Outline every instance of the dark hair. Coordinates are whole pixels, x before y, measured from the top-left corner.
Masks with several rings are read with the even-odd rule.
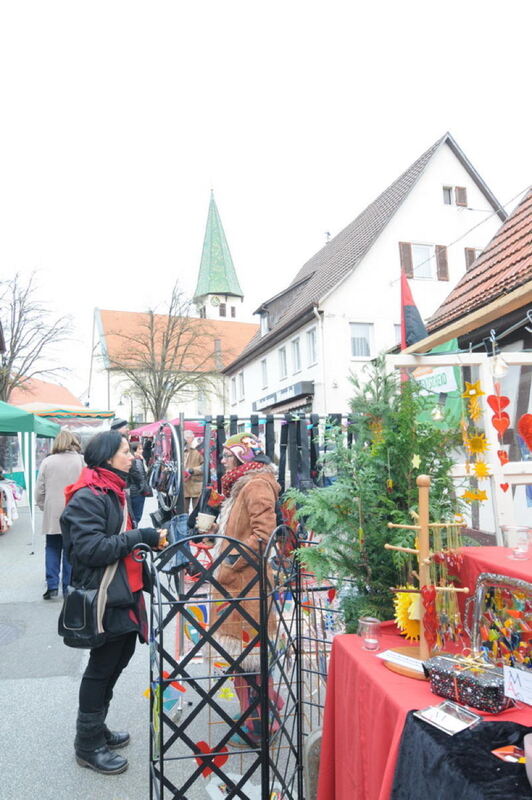
[[[130,443],[130,448],[131,452],[134,456],[137,452],[141,447],[141,446],[140,442],[134,442]]]
[[[103,432],[97,434],[90,439],[85,449],[84,456],[87,466],[91,468],[105,466],[110,459],[116,454],[122,443],[125,438],[119,431],[110,430]]]

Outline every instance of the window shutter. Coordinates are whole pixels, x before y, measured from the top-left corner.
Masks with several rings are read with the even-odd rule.
[[[456,205],[466,207],[467,205],[467,192],[465,187],[460,187],[456,186],[455,189],[455,197]]]
[[[401,269],[404,271],[407,278],[413,278],[413,272],[412,249],[411,243],[399,242],[400,256]]]
[[[475,248],[469,248],[465,247],[465,254],[466,270],[468,270],[476,259],[476,252]]]
[[[447,246],[436,245],[435,250],[436,254],[437,272],[437,280],[448,281],[449,279],[448,269],[447,254]]]

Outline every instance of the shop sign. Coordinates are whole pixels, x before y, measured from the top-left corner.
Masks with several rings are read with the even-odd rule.
[[[255,412],[265,408],[271,407],[302,395],[309,395],[314,393],[314,385],[313,381],[303,381],[292,385],[284,387],[278,391],[263,397],[253,403],[253,411]]]

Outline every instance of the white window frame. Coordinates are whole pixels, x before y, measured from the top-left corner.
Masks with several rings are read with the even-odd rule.
[[[401,339],[402,333],[401,328],[401,324],[395,324],[393,325],[394,331],[394,344],[401,344]]]
[[[261,367],[262,388],[265,389],[268,387],[268,370],[267,359],[265,358],[260,361]]]
[[[374,327],[373,323],[360,322],[350,322],[350,351],[352,360],[367,360],[372,358],[374,353]],[[353,343],[354,339],[366,342],[368,352],[367,354],[359,353],[353,354]],[[354,333],[365,334],[365,335],[354,336]],[[359,326],[357,331],[354,326]]]
[[[278,351],[279,377],[282,380],[288,377],[288,366],[287,357],[286,346],[281,346]]]
[[[306,332],[307,354],[308,366],[314,366],[317,362],[317,330],[316,325]]]
[[[443,194],[443,199],[444,205],[448,205],[453,206],[453,187],[445,184],[442,188]]]
[[[238,373],[238,397],[239,401],[245,400],[245,391],[244,374],[243,370]]]
[[[412,269],[413,279],[420,280],[437,280],[437,273],[436,250],[435,245],[424,243],[412,243],[411,247],[412,253]],[[423,272],[431,274],[419,274],[421,268]],[[421,248],[425,249],[425,253],[421,253]],[[417,272],[416,271],[416,260],[418,261]]]
[[[267,334],[268,332],[268,315],[266,312],[262,312],[260,316],[260,335],[263,336]]]
[[[235,405],[237,401],[236,388],[236,376],[232,376],[230,380],[230,395],[231,395],[230,399],[231,405]]]
[[[301,361],[300,342],[300,338],[296,337],[291,341],[292,357],[292,370],[294,374],[295,374],[301,371]]]

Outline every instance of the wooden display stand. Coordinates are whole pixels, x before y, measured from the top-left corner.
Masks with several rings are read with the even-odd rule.
[[[418,578],[420,588],[416,590],[409,590],[398,588],[391,589],[395,592],[412,592],[419,593],[422,587],[429,585],[430,581],[430,562],[433,555],[430,550],[429,537],[429,528],[463,527],[462,523],[429,523],[429,501],[430,475],[419,475],[416,480],[418,488],[418,509],[417,524],[411,525],[404,525],[388,523],[388,528],[394,528],[414,530],[418,533],[418,548],[409,548],[387,544],[383,545],[386,549],[409,553],[417,556],[418,562],[418,572],[413,574]],[[420,638],[418,646],[407,646],[394,648],[394,651],[421,661],[426,661],[432,655],[426,638],[422,613],[420,619]],[[385,667],[400,674],[420,680],[425,680],[424,675],[405,666],[384,660]],[[459,588],[452,586],[435,586],[436,592],[446,592],[451,591],[469,593],[469,588]]]

